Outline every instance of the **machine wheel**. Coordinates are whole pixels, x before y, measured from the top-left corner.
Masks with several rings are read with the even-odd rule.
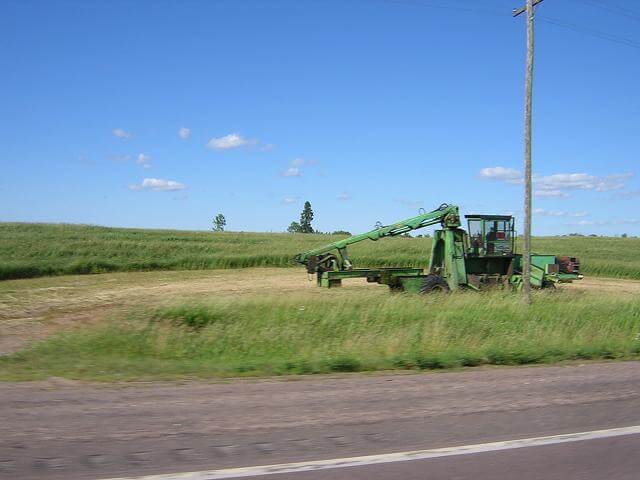
[[[542,289],[554,291],[557,288],[555,283],[546,281],[542,283]]]
[[[434,274],[430,274],[425,277],[422,283],[420,290],[420,294],[425,294],[435,292],[449,293],[450,289],[446,281],[443,277]]]

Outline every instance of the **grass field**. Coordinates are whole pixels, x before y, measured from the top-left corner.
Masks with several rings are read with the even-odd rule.
[[[640,304],[637,281],[612,280],[607,288],[563,289],[557,292],[538,292],[530,309],[523,308],[518,296],[507,292],[467,293],[439,296],[390,295],[386,288],[361,282],[333,291],[321,290],[305,280],[304,269],[264,268],[290,266],[293,254],[340,238],[335,236],[256,233],[223,233],[107,228],[83,225],[0,224],[0,279],[8,280],[0,283],[0,354],[0,380],[29,380],[57,376],[81,379],[115,380],[366,371],[390,369],[433,369],[492,364],[526,364],[581,359],[634,358],[640,354]],[[640,279],[640,239],[552,237],[533,239],[536,252],[579,255],[586,275]],[[350,249],[352,259],[360,266],[426,265],[430,254],[430,238],[391,238],[376,242],[363,242]],[[48,275],[108,273],[104,275],[42,278]],[[29,280],[9,280],[27,277],[42,277]]]
[[[578,359],[635,358],[640,352],[640,300],[634,296],[606,296],[582,291],[538,292],[530,309],[524,309],[518,296],[502,292],[440,296],[391,295],[376,288],[362,288],[323,295],[308,292],[286,295],[268,295],[224,296],[206,301],[178,303],[156,307],[135,308],[121,318],[109,323],[61,333],[14,354],[0,358],[0,380],[24,380],[59,376],[81,379],[166,379],[184,377],[213,377],[382,370],[387,369],[434,369],[464,366],[542,363]]]
[[[25,278],[52,275],[133,271],[191,269],[238,268],[261,266],[291,267],[291,259],[294,254],[344,237],[316,235],[265,233],[221,233],[161,230],[127,229],[58,224],[0,223],[0,279]],[[581,260],[586,275],[640,279],[640,239],[621,238],[561,237],[534,238],[533,247],[536,252],[578,256]],[[395,237],[375,242],[363,242],[350,248],[351,257],[358,266],[421,266],[428,262],[430,254],[430,238],[399,238]]]

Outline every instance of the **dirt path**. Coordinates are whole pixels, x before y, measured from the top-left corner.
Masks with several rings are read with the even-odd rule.
[[[636,280],[599,278],[595,277],[586,277],[582,280],[562,287],[575,290],[578,290],[600,292],[608,294],[640,295],[640,281]]]
[[[151,306],[183,300],[246,296],[280,296],[294,293],[312,295],[327,295],[326,291],[316,287],[314,281],[309,281],[303,269],[252,268],[232,270],[139,272],[53,277],[0,282],[0,354],[5,354],[18,349],[28,343],[64,329],[79,327],[101,322],[114,315],[137,306]],[[585,291],[597,291],[609,294],[640,295],[640,281],[613,279],[586,278],[581,282],[561,287]],[[362,279],[345,282],[345,288],[332,294],[341,294],[361,289],[376,290],[382,295],[387,295],[387,288],[376,284],[368,284]]]

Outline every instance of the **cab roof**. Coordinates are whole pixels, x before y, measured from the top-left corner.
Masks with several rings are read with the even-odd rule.
[[[464,216],[466,217],[464,218],[471,219],[493,220],[511,220],[513,217],[509,215],[491,215],[473,214],[469,214]]]

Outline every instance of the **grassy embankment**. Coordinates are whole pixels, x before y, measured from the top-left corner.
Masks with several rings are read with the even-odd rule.
[[[263,266],[289,267],[294,254],[344,237],[325,235],[295,235],[271,233],[221,233],[161,230],[127,229],[71,225],[0,223],[0,279],[25,278],[51,275],[153,270],[236,268]],[[534,251],[581,257],[584,273],[588,275],[628,278],[640,278],[640,239],[567,237],[534,238]],[[430,254],[430,238],[390,238],[377,242],[363,242],[349,248],[352,258],[358,266],[421,266],[428,262]]]
[[[251,296],[239,298],[221,298],[209,302],[176,304],[149,310],[141,309],[112,324],[59,334],[22,351],[0,359],[0,380],[22,380],[61,376],[70,378],[108,380],[145,379],[164,379],[186,377],[220,377],[244,375],[269,375],[398,369],[433,369],[490,364],[529,364],[581,359],[637,358],[640,351],[640,300],[630,296],[610,296],[573,292],[537,292],[534,304],[526,310],[517,296],[502,292],[440,296],[391,295],[378,289],[345,290],[325,295]]]

